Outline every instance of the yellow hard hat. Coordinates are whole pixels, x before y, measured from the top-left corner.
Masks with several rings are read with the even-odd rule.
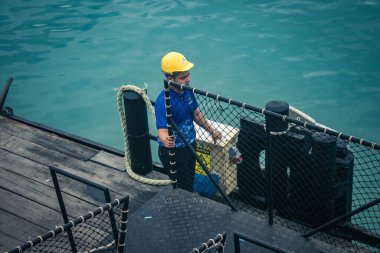
[[[162,72],[173,75],[173,72],[181,72],[190,70],[194,65],[194,64],[188,61],[187,60],[185,56],[180,53],[176,52],[169,52],[162,58],[161,62],[161,66]]]

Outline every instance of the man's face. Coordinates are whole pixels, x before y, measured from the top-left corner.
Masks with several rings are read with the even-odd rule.
[[[184,71],[186,72],[181,72],[177,74],[174,81],[180,84],[185,84],[187,87],[190,83],[190,71]]]

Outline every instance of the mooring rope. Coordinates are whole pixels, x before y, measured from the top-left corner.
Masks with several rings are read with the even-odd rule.
[[[127,127],[123,107],[122,98],[123,92],[128,91],[132,91],[137,93],[142,96],[147,106],[152,114],[155,120],[155,112],[149,98],[146,94],[143,89],[133,85],[123,85],[118,89],[117,96],[117,106],[123,132],[124,140],[124,149],[125,155],[124,159],[126,171],[129,176],[135,180],[145,184],[156,185],[167,185],[171,183],[170,179],[164,180],[166,179],[153,179],[141,176],[133,172],[130,161],[129,143],[128,142]]]

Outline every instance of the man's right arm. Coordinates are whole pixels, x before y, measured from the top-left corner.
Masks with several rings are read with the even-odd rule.
[[[158,136],[160,140],[164,145],[164,146],[169,148],[174,147],[175,140],[175,136],[173,136],[173,138],[170,137],[168,133],[168,129],[163,128],[159,128],[161,129],[158,129]]]

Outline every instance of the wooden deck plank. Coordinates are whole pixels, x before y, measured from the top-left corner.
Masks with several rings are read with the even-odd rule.
[[[0,232],[0,252],[5,252],[6,250],[10,250],[10,249],[15,247],[16,246],[21,245],[23,242],[12,237],[6,234],[1,231]]]
[[[112,199],[127,195],[130,195],[130,215],[163,188],[162,187],[145,185],[135,181],[128,176],[124,170],[123,157],[113,155],[106,152],[85,146],[74,141],[70,141],[57,135],[45,132],[28,125],[0,116],[0,239],[0,251],[5,250],[22,244],[26,241],[63,223],[62,217],[48,166],[53,165],[78,176],[108,187],[110,191]],[[68,213],[70,219],[82,215],[105,203],[97,200],[90,195],[87,186],[66,177],[59,175],[59,180]]]
[[[5,163],[0,164],[0,179],[3,187],[19,194],[22,194],[30,199],[41,202],[40,193],[44,196],[43,200],[43,204],[59,210],[58,202],[53,184],[48,167],[45,166],[8,152],[4,150],[0,149],[0,156]],[[66,177],[58,176],[60,186],[68,212],[73,216],[81,215],[85,212],[89,211],[88,207],[95,208],[105,204],[97,200],[88,195],[87,185],[79,183],[72,183],[73,180]],[[142,203],[131,198],[129,204],[131,214],[132,213],[143,205]],[[121,193],[111,191],[110,194],[112,199],[122,197]],[[86,205],[83,203],[90,203]]]
[[[3,234],[0,234],[0,244],[7,250],[8,250],[16,246],[24,243],[29,240],[34,239],[36,236],[45,234],[48,230],[38,225],[32,223],[19,217],[12,214],[1,209],[0,210],[0,231],[3,231]],[[35,234],[31,234],[32,231]]]
[[[9,134],[5,132],[0,131],[0,147],[3,146],[7,141],[8,143],[8,139],[11,138],[12,135]],[[1,127],[0,129],[1,131]]]
[[[90,159],[92,161],[99,164],[108,166],[108,167],[116,169],[121,171],[125,171],[124,160],[124,158],[122,157],[116,156],[111,154],[104,151],[99,151],[97,154]]]
[[[9,213],[31,222],[32,223],[37,224],[46,229],[50,229],[56,227],[54,226],[62,223],[62,217],[61,213],[52,209],[30,200],[26,198],[16,194],[8,191],[0,187],[0,197],[1,209]],[[29,236],[33,236],[32,234]]]
[[[40,204],[60,212],[60,208],[54,188],[40,183],[34,180],[12,172],[7,170],[0,167],[0,180],[2,183],[1,187],[13,193],[21,195],[26,198]],[[99,206],[94,203],[89,202],[85,202],[82,200],[66,193],[62,193],[68,215],[72,217],[76,217],[88,212],[89,211],[94,209]]]
[[[79,176],[104,185],[116,192],[127,195],[139,201],[145,202],[152,198],[160,189],[160,187],[143,184],[137,182],[128,176],[123,172],[115,170],[110,170],[98,164],[94,163],[90,164],[66,155],[20,138],[16,136],[12,136],[3,144],[2,149],[3,149],[41,164],[47,166],[53,165]]]
[[[98,150],[94,149],[78,143],[62,138],[52,133],[49,133],[39,129],[33,128],[29,126],[13,120],[0,116],[0,130],[7,133],[35,143],[50,149],[58,151],[62,153],[85,161],[97,154]]]

